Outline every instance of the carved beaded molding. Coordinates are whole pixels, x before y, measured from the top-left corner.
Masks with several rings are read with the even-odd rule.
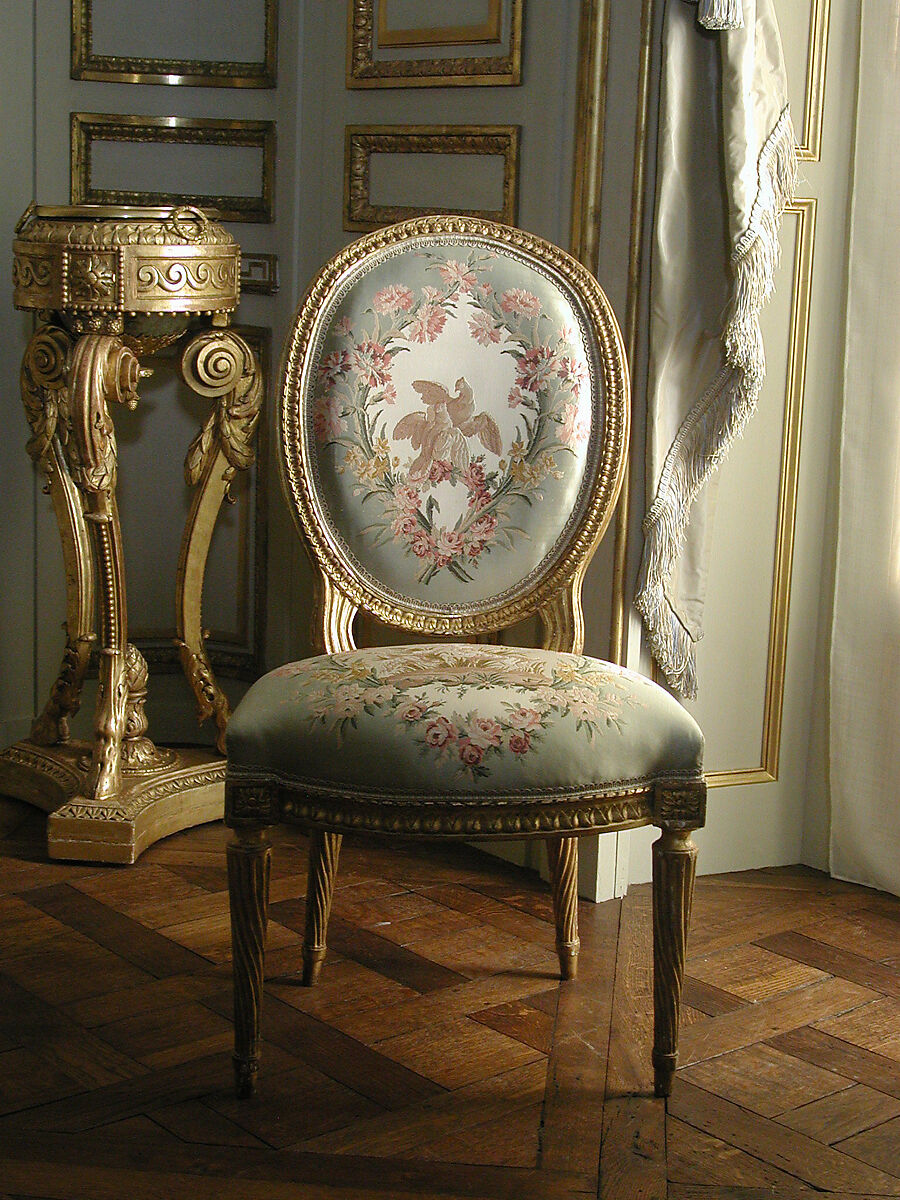
[[[448,799],[445,795],[434,802],[373,797],[370,802],[358,793],[291,784],[272,777],[253,780],[228,776],[226,784],[226,823],[233,826],[275,824],[283,820],[344,831],[359,831],[425,837],[535,836],[556,833],[585,833],[645,825],[651,821],[653,783],[636,783],[582,795],[535,797],[520,796]]]
[[[321,571],[350,602],[388,624],[410,631],[436,635],[468,635],[511,625],[544,606],[569,585],[599,543],[609,523],[622,480],[627,446],[629,414],[629,385],[626,356],[620,332],[608,300],[594,277],[572,257],[548,242],[521,230],[474,218],[447,215],[416,218],[366,235],[333,258],[315,278],[296,314],[285,354],[280,403],[281,465],[283,481],[297,525]],[[602,443],[595,483],[582,517],[556,560],[526,593],[479,610],[452,615],[411,601],[402,606],[386,595],[376,592],[344,559],[324,535],[316,519],[315,499],[301,463],[306,447],[297,401],[315,337],[318,314],[347,271],[374,252],[420,237],[440,236],[477,238],[500,249],[518,251],[559,274],[580,296],[597,341],[605,391]],[[290,453],[291,448],[300,448],[300,455]]]

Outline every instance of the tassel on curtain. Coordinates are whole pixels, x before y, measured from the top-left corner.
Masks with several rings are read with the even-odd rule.
[[[699,0],[698,19],[701,25],[712,30],[738,29],[744,26],[742,0]]]

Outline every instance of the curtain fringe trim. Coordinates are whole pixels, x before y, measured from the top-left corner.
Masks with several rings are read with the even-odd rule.
[[[651,651],[671,687],[686,698],[694,699],[698,691],[693,637],[678,616],[667,592],[685,537],[691,505],[755,410],[765,374],[765,356],[758,314],[774,288],[774,273],[779,257],[778,233],[783,209],[791,202],[796,188],[798,167],[790,112],[786,106],[759,154],[757,194],[747,228],[735,247],[731,262],[733,279],[731,299],[722,336],[726,365],[685,418],[664,461],[656,495],[643,521],[644,549],[634,604],[643,618]]]
[[[699,6],[698,17],[700,24],[711,30],[722,30],[742,28],[744,24],[742,0],[700,0]]]

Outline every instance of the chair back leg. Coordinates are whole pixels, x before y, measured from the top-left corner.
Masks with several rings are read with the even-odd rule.
[[[341,835],[316,829],[311,833],[309,848],[309,864],[307,888],[305,933],[302,951],[303,963],[302,983],[306,986],[313,986],[317,981],[326,953],[326,936],[342,839]]]
[[[577,975],[578,956],[580,945],[578,933],[577,893],[578,875],[578,839],[574,837],[557,839],[546,839],[546,845],[551,881],[556,932],[556,947],[560,965],[560,973],[563,980],[574,979]]]
[[[234,1062],[236,1089],[239,1097],[246,1098],[253,1094],[259,1069],[260,1017],[263,990],[265,943],[268,911],[271,852],[267,830],[257,828],[237,830],[235,839],[227,848],[228,883],[231,917],[234,993]]]
[[[691,838],[691,830],[663,830],[662,835],[653,845],[653,946],[654,968],[654,1037],[653,1060],[655,1095],[663,1097],[670,1095],[677,1062],[678,1034],[686,949],[694,882],[697,850]]]

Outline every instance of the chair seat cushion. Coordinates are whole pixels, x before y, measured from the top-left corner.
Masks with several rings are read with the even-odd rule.
[[[357,650],[310,658],[278,668],[254,683],[235,712],[226,731],[230,772],[239,775],[276,778],[290,786],[387,798],[407,796],[423,802],[445,798],[533,798],[537,803],[560,795],[603,794],[664,778],[695,777],[701,770],[703,737],[694,719],[672,696],[644,676],[590,657],[542,650],[467,644],[441,644]]]

